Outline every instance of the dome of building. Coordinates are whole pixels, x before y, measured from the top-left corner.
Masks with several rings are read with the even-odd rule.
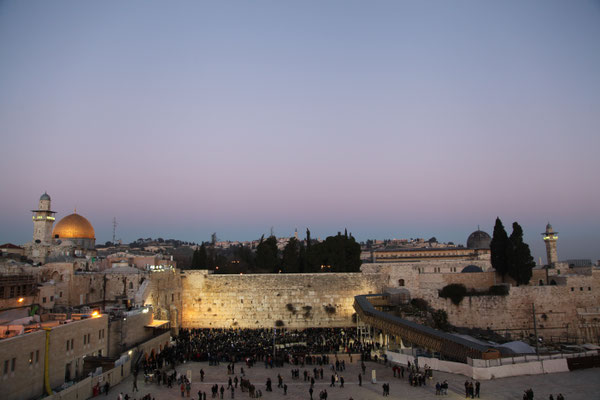
[[[477,230],[471,234],[468,238],[467,243],[467,248],[472,249],[489,249],[490,247],[491,237],[485,231]]]
[[[461,273],[474,273],[483,272],[482,268],[478,266],[473,265],[469,265],[462,269]]]
[[[68,239],[72,238],[85,239],[95,239],[95,232],[90,222],[85,218],[79,214],[73,213],[61,219],[56,225],[51,236],[56,239]]]
[[[41,195],[40,200],[45,200],[50,201],[51,199],[49,195],[45,192],[45,193]]]

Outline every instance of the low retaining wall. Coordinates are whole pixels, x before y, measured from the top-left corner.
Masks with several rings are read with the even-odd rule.
[[[549,359],[544,359],[526,362],[493,366],[477,366],[425,357],[417,357],[418,364],[421,368],[426,365],[433,370],[437,371],[464,375],[473,379],[482,380],[486,380],[516,376],[563,372],[569,372],[566,358]],[[387,358],[390,362],[406,365],[408,360],[413,364],[416,357],[389,351],[385,351]],[[473,360],[473,365],[486,365],[486,360]]]
[[[97,383],[101,387],[107,382],[109,382],[111,388],[112,387],[118,384],[124,379],[130,375],[131,366],[131,360],[128,360],[123,364],[105,372],[100,375],[86,378],[67,388],[50,396],[45,397],[44,400],[74,400],[87,399],[93,397],[93,388]]]

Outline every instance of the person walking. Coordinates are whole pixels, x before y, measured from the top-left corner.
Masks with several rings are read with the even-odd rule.
[[[362,386],[362,374],[360,373],[358,374],[359,386]]]
[[[312,385],[309,389],[310,400],[313,400],[313,393],[314,391]]]

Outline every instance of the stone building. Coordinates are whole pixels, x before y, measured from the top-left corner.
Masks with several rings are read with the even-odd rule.
[[[42,264],[50,260],[55,260],[67,257],[77,257],[89,260],[96,256],[95,243],[95,232],[90,222],[84,217],[75,212],[61,219],[53,228],[56,212],[51,210],[51,197],[45,192],[39,199],[38,208],[32,211],[34,228],[33,233],[33,240],[24,246],[24,254],[36,263]]]
[[[105,355],[107,350],[108,315],[100,315],[96,317],[69,322],[65,320],[51,320],[39,323],[29,332],[0,340],[0,392],[5,400],[39,398],[48,388],[55,388],[60,386],[64,383],[82,376],[84,369],[84,359],[89,356]]]
[[[460,261],[469,260],[488,260],[487,269],[489,268],[490,250],[490,246],[491,237],[485,232],[478,230],[470,235],[467,240],[467,247],[410,247],[388,248],[379,249],[371,251],[370,261],[374,263],[388,263],[430,261],[437,262],[447,260],[456,260]]]

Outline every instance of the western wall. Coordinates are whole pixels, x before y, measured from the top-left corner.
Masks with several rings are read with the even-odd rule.
[[[251,328],[274,327],[279,320],[279,325],[288,328],[327,327],[341,327],[351,325],[352,321],[354,295],[380,292],[379,275],[354,273],[308,274],[265,274],[223,275],[209,274],[205,271],[186,271],[182,278],[183,305],[182,320],[182,327],[202,327],[209,328],[232,327]]]
[[[380,293],[387,287],[403,287],[409,291],[411,298],[424,298],[433,307],[447,311],[449,322],[456,326],[487,328],[519,338],[533,332],[532,303],[535,303],[538,332],[540,336],[577,336],[588,341],[597,342],[600,334],[600,311],[599,305],[600,272],[596,271],[586,275],[550,275],[548,279],[555,279],[556,285],[538,285],[540,280],[545,281],[546,271],[536,270],[529,287],[512,285],[508,296],[466,296],[457,307],[450,300],[439,297],[438,290],[451,283],[462,283],[469,288],[483,290],[502,281],[493,271],[473,273],[421,273],[422,267],[408,263],[363,264],[362,273],[217,275],[202,271],[187,271],[181,274],[182,307],[181,326],[211,328],[231,327],[254,328],[281,326],[290,328],[350,326],[352,322],[354,296],[361,294]]]

